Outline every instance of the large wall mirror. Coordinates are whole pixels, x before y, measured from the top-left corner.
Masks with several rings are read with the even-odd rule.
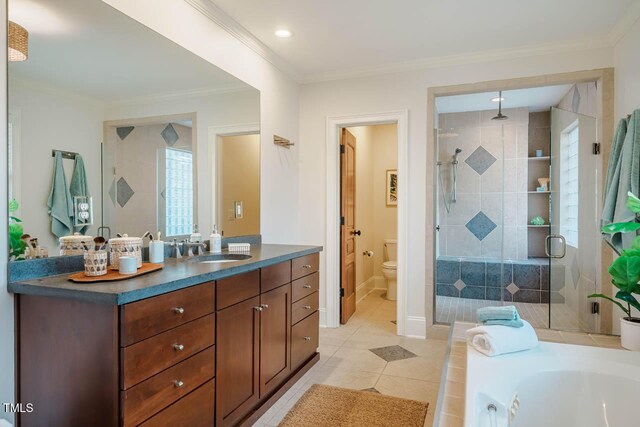
[[[9,0],[9,189],[11,225],[10,230],[12,259],[24,259],[23,245],[29,245],[28,257],[60,256],[60,238],[78,233],[89,236],[115,237],[116,233],[139,237],[147,231],[161,234],[164,239],[184,239],[197,227],[205,239],[216,224],[225,237],[260,233],[260,92],[98,0]]]

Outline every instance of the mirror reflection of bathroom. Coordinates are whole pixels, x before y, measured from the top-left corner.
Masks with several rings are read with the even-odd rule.
[[[523,317],[536,327],[570,330],[592,330],[596,318],[588,306],[586,295],[595,291],[596,269],[594,261],[599,234],[595,214],[598,165],[591,146],[597,139],[596,121],[600,92],[594,82],[437,97],[436,102],[437,146],[435,164],[436,205],[435,306],[437,323],[451,324],[457,320],[473,322],[477,307],[515,304]]]
[[[377,125],[352,127],[346,129],[355,139],[355,240],[355,297],[357,302],[354,316],[370,318],[384,323],[389,330],[395,332],[397,289],[396,279],[397,271],[397,123]]]

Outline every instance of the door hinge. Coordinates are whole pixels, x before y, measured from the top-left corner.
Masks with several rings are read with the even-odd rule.
[[[340,288],[340,297],[344,297],[345,294],[344,289],[345,288]]]
[[[342,216],[340,218],[340,224],[341,226],[345,224],[345,218],[346,217]]]
[[[340,153],[343,154],[345,153],[345,146],[346,145],[342,144],[340,146]]]
[[[601,144],[596,142],[597,143],[593,143],[593,148],[592,153],[595,155],[599,155],[601,152]]]
[[[591,302],[591,314],[599,314],[600,310],[600,306],[599,302]]]

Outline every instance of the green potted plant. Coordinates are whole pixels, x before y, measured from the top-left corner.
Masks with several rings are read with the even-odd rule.
[[[625,314],[621,319],[621,343],[624,348],[631,350],[640,351],[640,318],[632,316],[632,309],[640,310],[640,303],[634,295],[640,295],[640,235],[634,239],[630,248],[624,249],[619,256],[609,267],[608,271],[612,279],[612,283],[618,290],[614,297],[601,294],[590,294],[588,298],[605,298],[620,307]],[[640,222],[633,221],[608,224],[600,230],[608,234],[637,232],[640,228]],[[640,199],[629,192],[626,206],[633,214],[640,215]]]
[[[21,239],[24,231],[20,219],[12,215],[19,207],[18,202],[13,198],[9,203],[9,242],[10,250],[9,255],[11,260],[23,260],[25,257],[26,247],[26,243]]]

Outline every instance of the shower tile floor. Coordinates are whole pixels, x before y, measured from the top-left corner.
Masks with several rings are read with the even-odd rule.
[[[456,321],[473,322],[477,322],[476,313],[477,308],[501,305],[495,301],[440,296],[436,296],[436,321],[439,323],[452,324]],[[581,331],[585,329],[581,327],[578,317],[566,304],[551,303],[551,328],[566,331]],[[525,303],[516,303],[506,303],[515,305],[523,319],[527,320],[535,328],[549,328],[549,304]]]

